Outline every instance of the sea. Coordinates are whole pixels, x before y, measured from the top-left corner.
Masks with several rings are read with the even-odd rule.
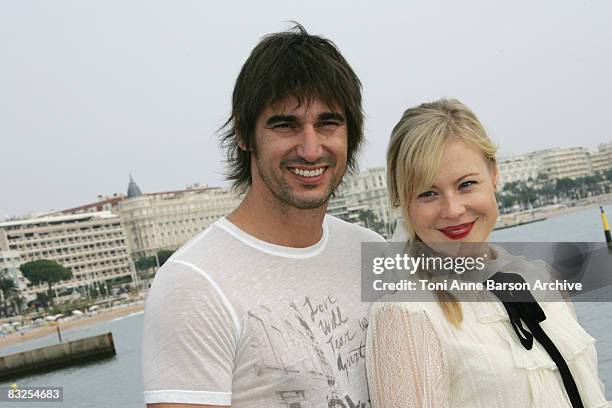
[[[20,387],[63,387],[63,402],[45,403],[16,403],[0,402],[0,407],[37,407],[104,408],[113,407],[140,408],[144,407],[140,367],[140,346],[142,338],[143,313],[139,312],[94,325],[67,330],[62,333],[64,342],[112,331],[117,354],[112,358],[44,373],[23,377],[0,383],[0,387],[8,387],[15,383]],[[589,208],[552,217],[542,221],[497,231],[492,234],[491,241],[504,242],[554,242],[558,241],[573,242],[604,242],[604,236],[599,208]],[[606,387],[606,397],[612,401],[612,330],[610,330],[612,318],[612,303],[576,302],[575,307],[580,322],[587,332],[596,339],[599,367],[599,375]],[[58,343],[57,334],[1,348],[0,355],[5,355]],[[604,207],[612,220],[612,204]]]

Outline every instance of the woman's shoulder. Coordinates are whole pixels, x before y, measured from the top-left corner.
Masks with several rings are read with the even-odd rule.
[[[519,274],[528,284],[530,288],[534,289],[532,293],[538,301],[555,301],[562,300],[556,291],[539,289],[548,285],[556,280],[556,274],[550,264],[543,260],[539,259],[532,259],[520,254],[510,254],[505,248],[498,246],[493,246],[498,258],[499,272]]]
[[[388,295],[380,299],[371,306],[370,313],[370,320],[373,320],[382,314],[399,313],[409,316],[414,316],[419,315],[423,316],[434,317],[440,309],[434,294],[431,294],[431,298],[424,302],[422,298],[417,301],[408,301],[403,297],[399,297],[392,295]]]
[[[394,337],[397,341],[405,342],[412,345],[429,343],[435,341],[440,342],[441,338],[440,334],[441,316],[436,310],[440,310],[439,306],[435,303],[423,302],[378,302],[372,306],[368,322],[368,340],[369,344],[373,344],[377,341],[384,343],[391,341]]]

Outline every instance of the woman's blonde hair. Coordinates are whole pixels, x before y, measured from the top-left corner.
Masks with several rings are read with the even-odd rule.
[[[456,99],[441,99],[430,103],[426,103],[406,110],[392,132],[387,152],[387,180],[390,204],[401,209],[405,228],[408,234],[407,250],[410,251],[412,244],[418,240],[409,222],[408,209],[410,202],[421,192],[428,190],[433,183],[438,170],[446,144],[451,140],[458,138],[480,151],[493,168],[496,164],[495,156],[497,149],[487,135],[483,126],[471,110]],[[461,323],[463,316],[460,305],[454,296],[447,292],[437,290],[436,294],[441,308],[450,322],[457,326]]]

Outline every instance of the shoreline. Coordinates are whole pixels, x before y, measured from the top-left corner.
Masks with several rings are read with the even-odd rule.
[[[122,317],[145,310],[144,309],[144,302],[130,305],[109,310],[101,310],[98,314],[91,316],[87,316],[77,319],[60,322],[59,326],[61,331],[67,330],[78,327],[83,327]],[[56,333],[56,325],[48,325],[39,327],[20,333],[13,333],[0,338],[0,355],[2,355],[2,348],[16,344],[23,343],[49,335]]]
[[[578,211],[602,206],[611,205],[612,201],[597,200],[595,201],[569,207],[565,207],[556,209],[552,209],[546,210],[545,208],[541,211],[537,211],[541,209],[534,209],[534,212],[538,212],[547,218],[551,218],[555,216]]]
[[[608,194],[592,197],[590,197],[588,201],[569,203],[563,203],[560,207],[550,206],[535,208],[531,210],[502,214],[498,217],[498,223],[500,219],[519,219],[524,216],[523,220],[528,221],[531,219],[542,217],[546,219],[582,210],[603,206],[612,205],[612,194]],[[506,227],[507,228],[511,228],[523,224],[517,224]]]

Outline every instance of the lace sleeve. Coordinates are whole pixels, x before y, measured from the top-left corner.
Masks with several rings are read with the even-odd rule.
[[[446,407],[448,403],[449,383],[448,372],[444,363],[444,353],[439,339],[425,311],[410,311],[403,309],[397,304],[374,304],[370,316],[370,322],[368,330],[368,342],[366,347],[367,373],[372,408],[431,408]]]

